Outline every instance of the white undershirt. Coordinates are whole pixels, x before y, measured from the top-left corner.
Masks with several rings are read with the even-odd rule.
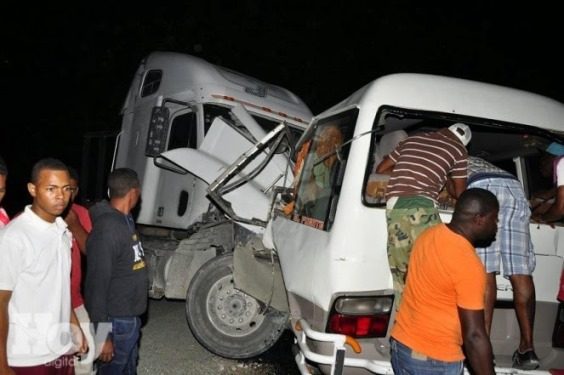
[[[58,217],[54,223],[44,221],[27,206],[24,212],[0,231],[0,289],[12,291],[9,307],[9,329],[7,345],[9,366],[34,366],[47,363],[68,352],[72,345],[69,326],[71,306],[70,301],[70,259],[71,236],[64,221]]]

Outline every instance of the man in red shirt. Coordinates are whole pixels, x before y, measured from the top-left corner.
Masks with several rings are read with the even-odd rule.
[[[8,172],[7,167],[3,159],[0,156],[0,204],[6,192],[6,181]],[[9,217],[5,210],[0,206],[0,228],[6,225],[9,221]]]
[[[70,184],[72,191],[70,202],[71,206],[65,220],[73,236],[71,255],[71,303],[77,317],[88,342],[90,350],[87,356],[80,358],[75,361],[75,372],[77,375],[82,374],[95,374],[93,367],[93,362],[95,358],[95,350],[93,337],[88,313],[85,308],[83,297],[81,292],[82,276],[82,254],[86,255],[86,239],[92,228],[92,225],[88,211],[85,207],[75,202],[79,189],[79,177],[77,171],[73,168],[69,166]]]

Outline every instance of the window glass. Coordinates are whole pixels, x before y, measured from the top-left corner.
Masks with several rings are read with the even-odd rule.
[[[204,104],[204,130],[206,135],[215,118],[219,116],[222,117],[235,125],[238,129],[242,131],[250,137],[250,135],[241,122],[230,112],[230,108],[212,104]],[[272,131],[280,122],[276,120],[264,118],[252,113],[250,114],[253,118],[266,133]],[[302,134],[303,130],[298,128],[290,127],[291,133],[296,141]]]
[[[319,229],[330,230],[333,220],[338,201],[342,179],[345,169],[350,147],[350,142],[358,114],[358,108],[319,121],[315,126],[311,139],[305,142],[298,154],[304,155],[304,160],[297,160],[298,165],[303,163],[303,167],[297,167],[298,179],[294,210],[292,214],[293,220]]]
[[[144,80],[141,92],[141,97],[145,97],[157,92],[161,82],[162,78],[162,70],[151,70],[147,72]]]
[[[541,154],[539,150],[543,150],[555,135],[543,130],[522,124],[501,122],[480,118],[463,116],[446,113],[415,111],[385,106],[376,114],[371,137],[371,146],[368,158],[364,184],[363,201],[367,206],[380,207],[385,207],[385,193],[389,175],[376,173],[376,169],[380,162],[404,139],[408,136],[437,130],[448,127],[454,123],[459,122],[467,124],[472,132],[472,138],[467,147],[469,155],[481,158],[521,179],[526,193],[530,194],[550,186],[550,181],[543,177],[539,167]],[[438,204],[440,209],[450,211],[454,209],[455,200],[449,194],[444,187],[439,196]],[[524,161],[520,165],[519,160]]]
[[[172,122],[168,140],[168,145],[167,150],[186,147],[193,148],[197,148],[197,121],[195,112],[189,112],[182,114],[175,117]]]
[[[204,104],[204,131],[206,135],[208,131],[216,117],[222,117],[225,119],[230,119],[229,109],[230,108],[212,104]]]

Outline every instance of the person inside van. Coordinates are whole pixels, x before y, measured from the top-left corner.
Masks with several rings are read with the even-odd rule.
[[[315,148],[313,164],[305,192],[307,196],[301,199],[305,202],[306,211],[310,217],[324,221],[331,192],[331,186],[337,164],[338,156],[338,148],[342,145],[344,138],[342,133],[338,126],[334,125],[330,125],[322,128],[316,140],[313,145]]]
[[[533,199],[533,220],[542,223],[551,223],[564,219],[564,145],[554,142],[547,147],[546,151],[548,155],[541,159],[541,173],[550,175],[551,173],[556,187],[547,193],[541,194],[537,193]]]

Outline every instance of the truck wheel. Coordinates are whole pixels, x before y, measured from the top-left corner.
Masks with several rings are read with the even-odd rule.
[[[200,268],[193,277],[188,290],[186,302],[186,315],[189,326],[197,341],[208,350],[217,355],[232,359],[244,359],[257,356],[266,351],[278,341],[286,326],[288,315],[271,308],[264,312],[264,305],[252,297],[234,288],[233,271],[233,254],[227,254],[211,259]]]

